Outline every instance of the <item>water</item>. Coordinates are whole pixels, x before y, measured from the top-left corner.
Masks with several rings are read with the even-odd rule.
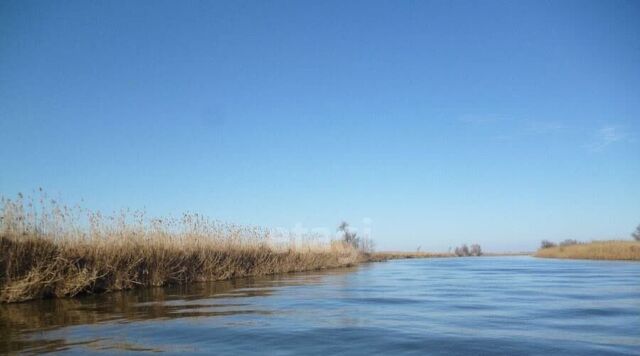
[[[17,351],[32,353],[55,351],[76,354],[91,352],[118,353],[152,352],[218,354],[488,354],[631,354],[640,355],[640,263],[537,259],[529,257],[488,257],[403,260],[369,264],[347,269],[192,285],[180,288],[157,288],[74,299],[40,301],[0,306],[0,352]]]

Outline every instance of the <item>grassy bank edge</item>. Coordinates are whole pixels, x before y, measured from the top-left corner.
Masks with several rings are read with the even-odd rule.
[[[364,253],[342,242],[335,242],[321,249],[289,249],[281,251],[258,245],[224,246],[192,243],[179,245],[158,241],[140,240],[134,237],[116,241],[112,244],[101,244],[95,241],[80,242],[56,241],[36,236],[10,236],[2,235],[0,241],[2,275],[0,279],[0,303],[22,302],[36,299],[65,298],[133,289],[214,281],[348,267],[362,263],[387,261],[395,259],[453,257],[450,253],[417,253],[395,252]]]
[[[0,302],[7,303],[39,299],[69,297],[156,286],[179,285],[197,282],[213,281],[352,266],[362,262],[363,256],[353,247],[340,242],[335,242],[325,246],[277,248],[258,243],[247,243],[237,244],[206,239],[194,239],[186,242],[172,238],[165,240],[156,237],[149,239],[132,236],[103,241],[95,239],[86,241],[68,240],[61,241],[35,236],[4,236],[0,237]]]
[[[636,241],[612,240],[610,241],[595,241],[588,243],[583,243],[565,246],[557,246],[539,249],[534,255],[535,257],[546,258],[571,259],[600,260],[612,260],[635,261],[640,261],[640,242]]]

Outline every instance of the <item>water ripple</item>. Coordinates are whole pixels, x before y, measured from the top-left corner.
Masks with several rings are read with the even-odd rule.
[[[158,288],[73,299],[50,300],[0,306],[0,352],[38,353],[55,351],[82,355],[88,352],[121,353],[153,352],[211,354],[420,354],[489,354],[640,355],[640,263],[627,262],[546,260],[527,257],[492,257],[488,258],[460,258],[392,261],[339,270],[292,274],[263,278],[197,284],[184,287]]]

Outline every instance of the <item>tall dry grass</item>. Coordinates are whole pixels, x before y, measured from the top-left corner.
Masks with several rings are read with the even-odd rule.
[[[539,249],[535,255],[536,257],[555,258],[581,259],[616,260],[640,260],[640,242],[636,241],[596,241],[589,243],[584,243],[544,248]]]
[[[347,266],[357,263],[362,258],[356,249],[339,241],[321,242],[311,237],[283,236],[267,229],[234,225],[208,219],[196,214],[185,214],[179,218],[147,219],[144,213],[127,211],[107,216],[80,208],[63,206],[43,195],[38,201],[26,200],[20,194],[16,200],[2,199],[0,206],[0,302],[15,302],[38,298],[74,296],[85,293],[95,293],[141,287],[227,279],[231,278]]]

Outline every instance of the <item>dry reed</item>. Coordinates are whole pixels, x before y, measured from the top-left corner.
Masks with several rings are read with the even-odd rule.
[[[1,199],[0,232],[0,302],[14,302],[39,298],[75,296],[79,294],[103,292],[141,287],[227,279],[240,277],[348,266],[359,262],[362,257],[357,250],[339,241],[320,242],[312,237],[281,236],[268,229],[233,225],[207,219],[197,214],[186,214],[179,218],[159,219],[147,219],[144,213],[125,211],[115,215],[106,216],[79,208],[62,206],[43,195],[38,202],[25,201],[20,194],[16,200]]]
[[[535,257],[554,258],[581,259],[616,260],[640,260],[640,242],[634,241],[594,241],[594,242],[544,248],[537,251]]]

